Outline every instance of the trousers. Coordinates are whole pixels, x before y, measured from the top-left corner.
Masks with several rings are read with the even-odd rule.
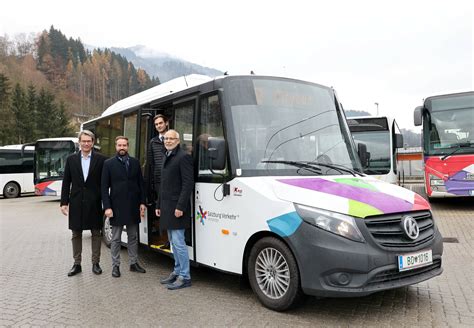
[[[72,248],[73,252],[74,264],[81,265],[82,255],[82,230],[72,230]],[[101,235],[99,229],[91,229],[92,238],[91,242],[92,254],[92,263],[94,264],[100,262],[101,244]]]
[[[137,263],[138,257],[138,224],[130,224],[126,226],[128,241],[128,247],[127,247],[130,265]],[[112,235],[111,248],[112,266],[120,266],[120,260],[121,238],[122,232],[124,226],[112,226]]]

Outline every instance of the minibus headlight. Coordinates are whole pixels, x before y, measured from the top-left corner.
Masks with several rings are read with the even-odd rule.
[[[338,213],[328,211],[312,207],[299,204],[294,204],[298,215],[306,222],[317,227],[357,242],[363,242],[365,241],[355,222],[354,217]]]

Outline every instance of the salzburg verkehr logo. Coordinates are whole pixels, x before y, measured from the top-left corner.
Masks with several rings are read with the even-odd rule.
[[[208,211],[203,211],[202,207],[200,205],[199,207],[199,211],[197,213],[197,217],[201,224],[204,225],[204,221],[207,217]]]

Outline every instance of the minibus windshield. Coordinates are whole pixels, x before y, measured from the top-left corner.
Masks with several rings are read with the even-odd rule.
[[[283,79],[237,79],[229,81],[228,91],[230,103],[233,129],[235,136],[238,161],[237,165],[245,175],[342,175],[349,172],[334,168],[337,166],[359,171],[360,167],[355,157],[346,126],[337,114],[334,94],[331,89],[318,85]],[[326,164],[316,169],[303,169],[294,162],[301,163],[305,162]]]

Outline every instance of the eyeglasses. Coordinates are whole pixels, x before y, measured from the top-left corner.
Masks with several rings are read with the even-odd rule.
[[[165,137],[162,139],[166,141],[171,140],[176,140],[179,138]]]

